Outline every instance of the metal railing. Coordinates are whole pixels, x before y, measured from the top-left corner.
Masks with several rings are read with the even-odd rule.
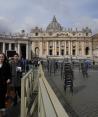
[[[21,117],[30,117],[32,114],[36,105],[38,100],[37,95],[36,98],[34,100],[32,106],[31,103],[33,99],[31,98],[33,98],[33,94],[37,89],[37,85],[38,83],[37,78],[34,78],[34,69],[31,69],[26,75],[25,74],[21,80]]]
[[[69,117],[67,113],[64,109],[60,102],[59,101],[57,97],[50,86],[46,79],[44,75],[44,73],[42,69],[42,67],[40,64],[39,69],[39,74],[38,72],[39,76],[38,74],[39,79],[39,83],[38,87],[39,85],[38,89],[39,87],[38,92],[38,117]]]

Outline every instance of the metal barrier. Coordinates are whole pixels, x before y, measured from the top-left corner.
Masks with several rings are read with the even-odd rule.
[[[42,68],[41,64],[39,67],[39,74],[38,72],[39,76],[38,74],[39,79],[39,83],[38,96],[38,117],[69,117],[68,115],[62,106],[57,97],[53,91],[49,84],[45,78]]]
[[[31,103],[33,99],[32,100],[33,96],[32,97],[33,93],[37,90],[37,85],[38,83],[37,78],[34,78],[34,71],[33,70],[35,69],[31,69],[26,75],[25,74],[21,80],[21,117],[30,117],[32,114],[36,105],[38,100],[37,95],[36,98],[34,100],[32,105],[30,106]]]
[[[21,80],[21,117],[32,117],[34,110],[37,104],[38,104],[38,117],[69,117],[68,115],[62,106],[57,97],[53,91],[49,84],[45,78],[44,73],[42,69],[42,68],[41,64],[38,69],[38,74],[36,78],[34,78],[34,72],[32,68]],[[38,91],[38,96],[35,97],[34,101],[31,103],[31,99],[32,101],[33,96],[31,95],[36,91]],[[32,104],[31,105],[32,106],[28,106],[31,104],[30,103]]]

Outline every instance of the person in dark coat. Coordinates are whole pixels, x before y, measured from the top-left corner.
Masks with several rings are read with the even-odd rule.
[[[1,53],[0,54],[0,109],[3,108],[5,108],[5,97],[7,90],[7,84],[11,82],[11,72],[10,65],[7,60],[5,54]]]
[[[28,72],[29,68],[29,63],[27,59],[23,58],[22,57],[21,62],[22,69],[24,73]]]
[[[82,63],[81,64],[81,68],[84,79],[86,77],[88,77],[88,75],[89,63],[85,61]]]
[[[20,59],[19,61],[19,56],[17,52],[16,54],[14,54],[12,62],[10,63],[11,65],[12,79],[12,85],[14,86],[15,90],[19,97],[21,97],[21,85],[22,71],[22,67]]]

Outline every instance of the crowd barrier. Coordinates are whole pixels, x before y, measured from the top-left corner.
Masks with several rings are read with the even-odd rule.
[[[39,69],[39,82],[38,97],[38,117],[69,117],[67,113],[59,101],[57,97],[47,81],[44,75],[44,73],[42,69],[42,66],[40,66]]]

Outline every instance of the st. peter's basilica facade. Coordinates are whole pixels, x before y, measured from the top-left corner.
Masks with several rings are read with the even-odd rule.
[[[30,33],[26,34],[24,30],[19,34],[8,34],[10,35],[4,34],[0,34],[0,51],[6,53],[6,51],[10,50],[14,50],[18,53],[19,53],[21,57],[25,57],[26,59],[30,59],[35,56],[37,56],[43,58],[51,57],[62,58],[77,58],[79,59],[84,58],[88,58],[93,59],[93,52],[97,47],[94,49],[95,46],[93,44],[94,36],[92,36],[92,30],[87,27],[83,28],[81,31],[76,28],[74,31],[72,28],[64,29],[58,22],[55,16],[54,16],[52,20],[47,27],[46,30],[42,30],[44,29],[38,27],[32,28]],[[98,46],[98,43],[97,44]]]

